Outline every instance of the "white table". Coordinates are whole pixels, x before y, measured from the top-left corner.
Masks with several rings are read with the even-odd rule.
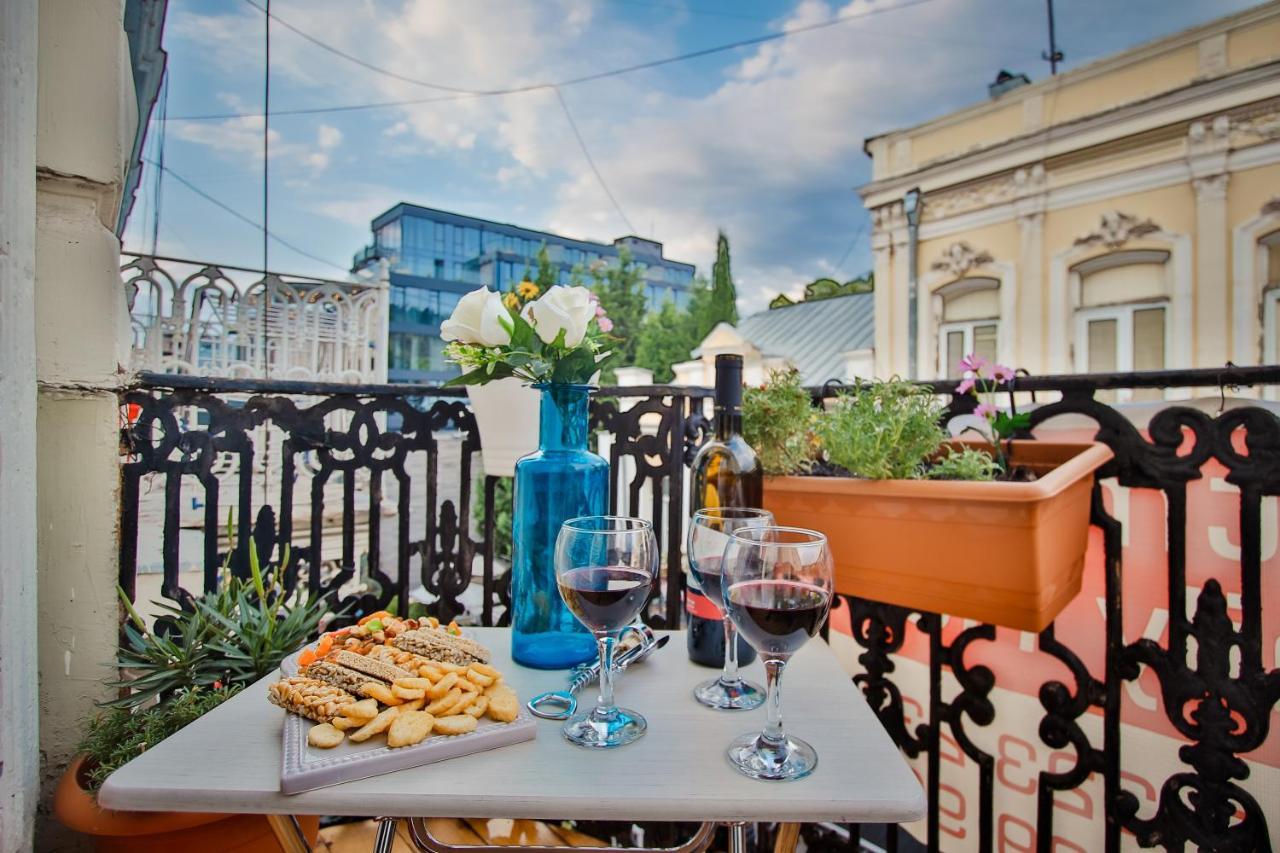
[[[683,633],[677,633],[665,649],[618,677],[617,703],[641,712],[649,722],[648,734],[629,746],[601,752],[573,747],[560,737],[561,722],[540,720],[537,738],[527,743],[290,796],[279,793],[283,712],[264,697],[271,675],[113,773],[102,787],[98,802],[112,809],[291,814],[720,822],[906,822],[922,818],[926,802],[919,782],[826,644],[816,640],[806,645],[788,665],[783,682],[783,711],[786,730],[814,744],[820,761],[812,776],[795,782],[771,783],[745,778],[729,765],[723,752],[731,737],[763,727],[765,711],[717,712],[694,703],[691,688],[712,673],[688,661]],[[524,701],[535,694],[563,686],[567,674],[520,668],[510,660],[509,629],[479,628],[474,635],[493,651],[494,662]],[[758,662],[743,669],[744,676],[763,684],[763,669]],[[580,693],[580,709],[595,701],[593,686]]]

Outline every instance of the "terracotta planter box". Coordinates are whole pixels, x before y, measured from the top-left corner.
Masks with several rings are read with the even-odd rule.
[[[846,594],[1038,633],[1079,593],[1087,539],[1094,472],[1113,456],[1104,444],[1015,441],[1012,456],[1015,464],[1035,470],[1040,478],[1030,483],[902,480],[871,481],[851,478],[794,476],[767,478],[764,503],[780,524],[812,528],[827,533],[834,557],[836,591]]]
[[[94,849],[102,853],[215,853],[279,853],[280,845],[266,818],[261,815],[115,811],[98,807],[95,796],[83,787],[84,756],[77,756],[61,778],[55,792],[53,806],[55,817],[68,828],[95,838]],[[319,819],[314,816],[302,816],[298,818],[309,842],[314,845],[319,830]]]

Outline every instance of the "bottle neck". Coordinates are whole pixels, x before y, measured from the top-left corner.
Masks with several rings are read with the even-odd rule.
[[[539,448],[544,451],[570,451],[587,449],[590,386],[558,384],[541,385],[540,422]]]
[[[726,441],[732,436],[740,433],[742,426],[742,413],[740,408],[716,406],[714,410],[714,416],[716,436],[719,441]]]

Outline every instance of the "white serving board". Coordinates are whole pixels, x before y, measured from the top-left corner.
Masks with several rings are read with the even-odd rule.
[[[434,735],[413,746],[392,749],[386,746],[386,734],[377,735],[363,743],[353,743],[348,739],[332,749],[321,749],[308,745],[308,732],[315,722],[297,715],[281,711],[285,719],[282,729],[282,762],[280,791],[285,794],[294,794],[468,755],[534,739],[537,732],[536,722],[521,702],[519,716],[514,722],[504,723],[482,718],[474,732],[457,736]],[[280,668],[283,678],[298,674],[301,649],[281,662]]]

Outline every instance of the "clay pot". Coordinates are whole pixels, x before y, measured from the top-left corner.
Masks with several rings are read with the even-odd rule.
[[[100,808],[94,795],[84,785],[85,757],[77,755],[60,780],[54,795],[53,809],[57,820],[71,830],[95,837],[95,849],[101,853],[140,853],[181,851],[185,853],[279,853],[281,848],[266,818],[261,815],[117,811]],[[304,832],[313,845],[318,833],[319,818],[299,817]]]
[[[818,529],[827,534],[834,558],[836,590],[843,594],[1035,632],[1044,629],[1079,592],[1087,542],[1094,471],[1112,458],[1112,451],[1103,444],[1014,441],[1011,455],[1015,465],[1035,470],[1039,478],[1033,482],[985,482],[889,480],[796,476],[766,478],[764,503],[780,524]]]

